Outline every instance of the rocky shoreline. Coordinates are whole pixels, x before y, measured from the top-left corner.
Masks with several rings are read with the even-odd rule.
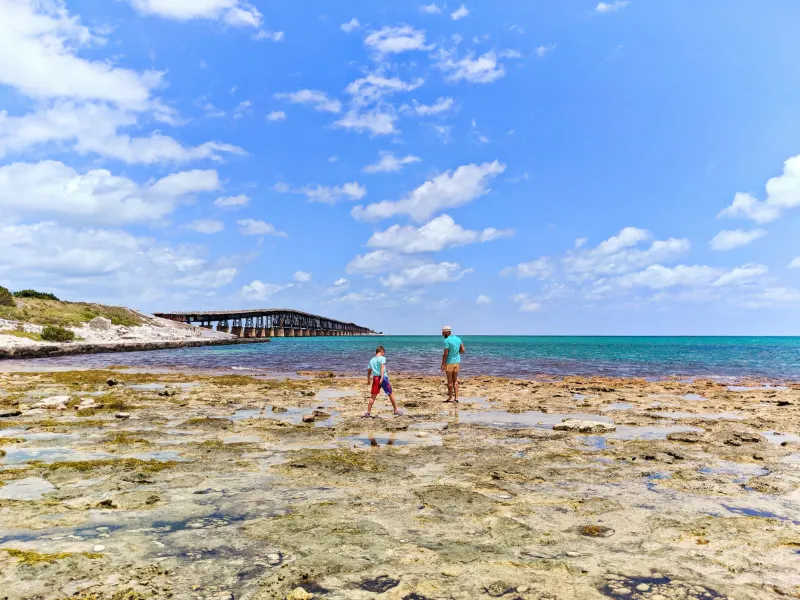
[[[444,405],[440,378],[395,375],[393,383],[406,414],[395,419],[382,398],[375,419],[361,419],[367,397],[363,381],[321,374],[286,380],[224,375],[113,371],[0,373],[0,587],[8,600],[142,600],[146,599],[259,600],[465,600],[499,598],[510,600],[782,600],[800,595],[800,386],[733,386],[711,381],[683,382],[576,378],[541,383],[478,376],[464,381],[462,404]]]

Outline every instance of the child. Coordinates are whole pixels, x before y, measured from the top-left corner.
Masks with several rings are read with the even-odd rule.
[[[378,346],[376,350],[376,356],[370,360],[368,370],[368,385],[371,385],[371,399],[370,399],[367,412],[362,416],[367,417],[372,417],[371,412],[374,403],[381,389],[388,395],[394,410],[394,415],[401,415],[402,413],[397,406],[388,376],[388,372],[386,368],[385,350],[383,346]]]

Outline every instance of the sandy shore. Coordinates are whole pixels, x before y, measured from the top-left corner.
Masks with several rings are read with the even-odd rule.
[[[0,447],[7,455],[0,460],[0,588],[8,599],[225,599],[565,599],[780,599],[800,597],[800,387],[738,389],[711,382],[685,383],[582,379],[543,383],[476,378],[464,382],[460,406],[443,405],[441,378],[395,377],[394,384],[407,415],[394,418],[382,400],[377,419],[359,419],[367,401],[364,381],[339,378],[280,380],[116,372],[0,373]],[[56,396],[55,408],[34,408],[41,400]],[[591,423],[562,425],[569,418]],[[126,385],[107,385],[110,376]]]

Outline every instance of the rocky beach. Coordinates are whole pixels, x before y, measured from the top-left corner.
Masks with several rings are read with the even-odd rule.
[[[405,416],[392,418],[387,402],[379,400],[376,419],[361,419],[367,395],[362,380],[311,372],[288,380],[185,372],[151,373],[118,370],[0,373],[0,597],[10,599],[144,600],[153,598],[220,599],[473,599],[780,599],[800,597],[800,386],[729,385],[713,381],[570,378],[554,381],[527,381],[477,376],[464,381],[460,406],[442,404],[442,378],[405,375],[393,379]]]

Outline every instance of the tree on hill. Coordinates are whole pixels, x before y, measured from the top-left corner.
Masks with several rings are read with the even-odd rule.
[[[11,293],[6,287],[0,286],[0,306],[15,306],[13,295]]]

